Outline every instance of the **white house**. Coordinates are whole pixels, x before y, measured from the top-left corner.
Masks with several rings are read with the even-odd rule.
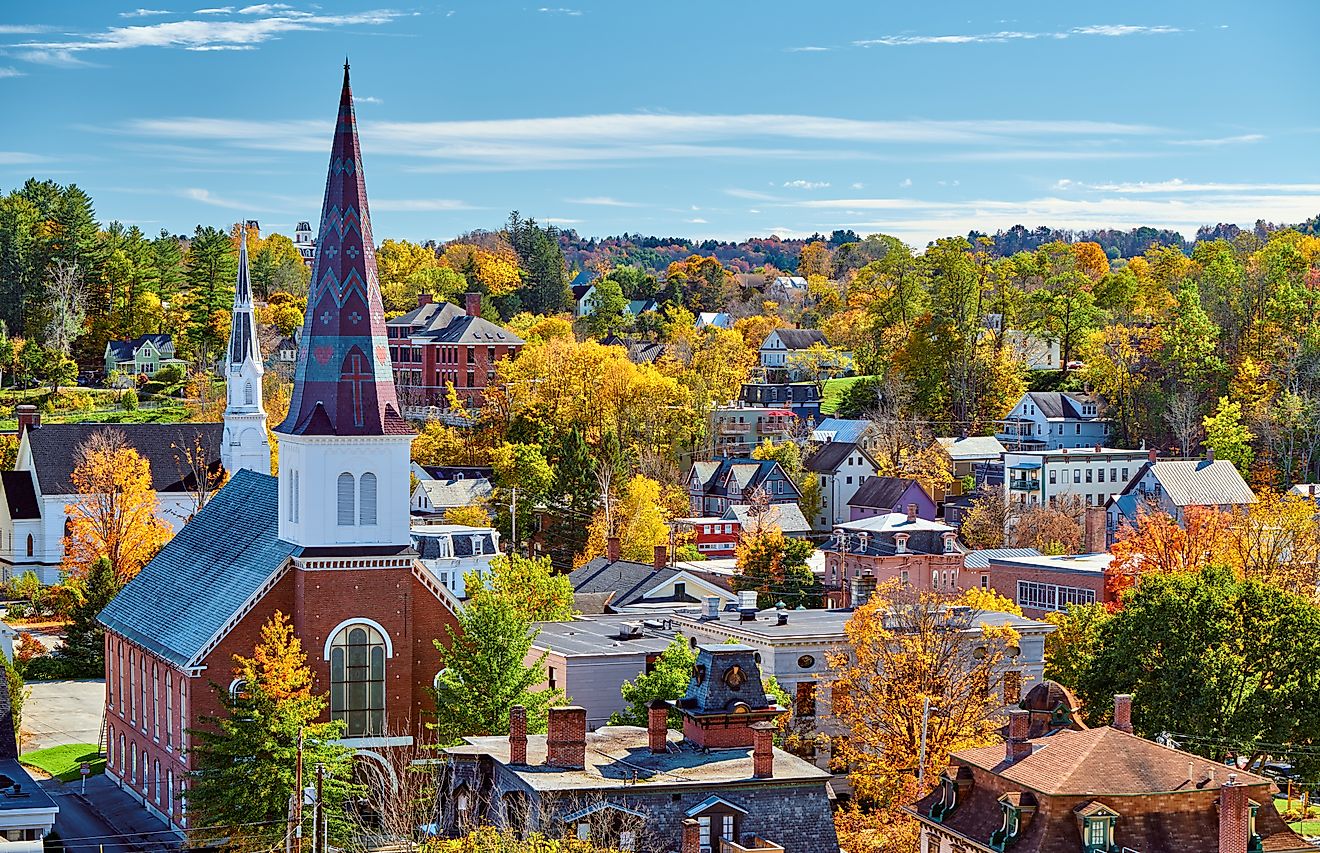
[[[702,312],[696,316],[695,324],[695,328],[700,329],[711,327],[723,329],[731,329],[733,326],[733,320],[731,316],[724,312]]]
[[[448,509],[474,505],[489,497],[494,490],[490,480],[483,478],[469,478],[467,479],[435,480],[420,480],[412,493],[410,503],[410,511],[413,516],[441,516]]]
[[[995,437],[1009,450],[1050,450],[1089,447],[1105,444],[1109,434],[1109,425],[1101,413],[1102,402],[1095,395],[1075,392],[1027,392],[1017,403],[1007,417],[998,422],[998,430]]]
[[[575,306],[575,317],[582,318],[591,315],[596,309],[597,302],[596,295],[596,285],[591,283],[572,286],[571,291]]]
[[[819,478],[821,493],[821,508],[812,520],[812,531],[827,532],[842,523],[850,520],[850,501],[867,478],[876,476],[879,468],[869,455],[858,445],[850,442],[832,441],[818,447],[803,463],[804,469]]]
[[[413,548],[419,553],[419,562],[458,599],[466,599],[464,574],[470,572],[488,574],[491,561],[499,554],[499,533],[494,528],[436,524],[412,527],[411,534]]]

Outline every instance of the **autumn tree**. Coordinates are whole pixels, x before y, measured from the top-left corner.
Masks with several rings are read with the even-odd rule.
[[[288,807],[294,791],[299,749],[304,767],[311,768],[325,765],[324,806],[330,837],[343,845],[351,832],[344,805],[357,791],[352,782],[352,751],[338,742],[345,732],[343,721],[320,722],[329,702],[325,695],[312,693],[312,675],[300,642],[287,618],[278,610],[262,628],[251,658],[235,654],[233,678],[240,688],[231,692],[227,684],[211,685],[225,713],[215,717],[202,717],[199,728],[190,731],[198,771],[188,793],[189,819],[197,826],[206,826],[227,837],[234,849],[256,851],[280,845],[288,832]],[[302,833],[310,835],[311,809],[307,809]]]
[[[157,516],[158,505],[149,465],[128,442],[123,431],[107,428],[92,433],[77,449],[75,466],[70,478],[77,499],[65,508],[70,520],[64,547],[64,569],[74,577],[86,572],[98,557],[107,558],[121,582],[127,582],[151,559],[171,535],[171,527]]]
[[[829,248],[824,242],[816,241],[804,246],[799,257],[797,274],[802,277],[820,276],[827,279],[832,276],[832,266]]]
[[[638,473],[630,478],[618,496],[606,494],[595,512],[589,525],[586,549],[575,562],[580,565],[605,552],[606,541],[609,536],[620,537],[620,558],[649,564],[654,559],[654,546],[667,544],[669,540],[669,521],[673,514],[663,496],[664,490],[660,483]]]
[[[1038,505],[1029,507],[1017,514],[1012,523],[1010,537],[1014,547],[1033,547],[1047,554],[1079,554],[1083,544],[1083,529],[1082,522],[1085,506],[1077,496],[1064,495],[1052,505]]]
[[[758,606],[763,609],[782,602],[790,609],[800,606],[811,608],[820,606],[823,587],[806,563],[814,548],[808,540],[786,537],[777,525],[766,524],[743,530],[735,549],[737,568],[732,584],[737,591],[754,590],[758,593]]]
[[[548,557],[528,558],[512,554],[494,557],[487,570],[464,573],[464,580],[471,602],[489,599],[518,614],[529,622],[570,620],[574,614],[573,587],[567,575],[556,573]]]
[[[1255,436],[1243,423],[1241,404],[1222,396],[1215,412],[1205,417],[1203,423],[1205,434],[1203,443],[1215,452],[1216,457],[1231,461],[1243,476],[1248,476],[1255,454],[1251,443]]]
[[[1058,682],[1072,689],[1076,688],[1099,648],[1100,630],[1111,617],[1111,611],[1101,601],[1085,605],[1069,604],[1066,611],[1057,611],[1047,614],[1045,618],[1055,629],[1045,638],[1045,678]]]
[[[1110,550],[1114,558],[1106,573],[1107,596],[1115,599],[1135,582],[1138,576],[1146,574],[1196,573],[1213,564],[1226,562],[1231,537],[1229,533],[1230,517],[1216,508],[1192,506],[1185,508],[1181,522],[1155,505],[1139,507],[1134,520],[1120,529]]]
[[[1005,540],[1005,528],[1007,521],[1007,507],[1001,488],[987,487],[979,490],[962,522],[959,531],[965,542],[973,549],[990,549],[1003,547]]]
[[[1269,488],[1258,492],[1256,503],[1235,511],[1227,522],[1225,534],[1226,564],[1241,568],[1243,573],[1297,594],[1312,594],[1320,585],[1320,525],[1314,499],[1304,495],[1281,495]]]
[[[446,509],[443,517],[446,524],[476,527],[490,527],[491,519],[488,511],[481,503],[466,506],[450,507]]]

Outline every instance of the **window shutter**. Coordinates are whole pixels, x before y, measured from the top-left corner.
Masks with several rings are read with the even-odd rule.
[[[360,515],[359,524],[364,525],[375,525],[377,521],[377,478],[373,473],[367,472],[360,477]]]
[[[345,472],[339,475],[337,483],[337,522],[339,526],[350,526],[354,524],[355,511],[354,478],[352,474]]]

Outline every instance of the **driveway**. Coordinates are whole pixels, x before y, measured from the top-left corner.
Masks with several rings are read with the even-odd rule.
[[[30,693],[23,707],[23,735],[20,740],[22,752],[60,745],[76,743],[95,744],[99,742],[102,714],[105,698],[105,683],[103,679],[35,682],[29,684]]]

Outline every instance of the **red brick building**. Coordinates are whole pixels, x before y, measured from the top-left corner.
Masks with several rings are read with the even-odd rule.
[[[968,586],[963,577],[964,554],[956,539],[956,531],[948,525],[919,517],[916,505],[909,505],[907,513],[892,513],[859,519],[839,525],[822,548],[825,555],[825,607],[855,607],[878,586],[896,580],[917,590],[952,592]]]
[[[107,690],[107,774],[177,829],[187,828],[188,729],[222,709],[212,684],[234,691],[232,655],[251,654],[262,625],[278,610],[289,617],[314,675],[314,689],[329,695],[328,717],[346,723],[346,744],[357,749],[364,769],[375,759],[377,772],[389,773],[383,751],[410,745],[422,727],[438,662],[433,642],[455,624],[455,601],[410,548],[408,509],[409,446],[414,436],[401,416],[392,379],[352,99],[346,68],[307,314],[288,418],[279,427],[279,479],[242,468],[100,615],[106,630]]]
[[[496,362],[515,355],[525,342],[508,330],[481,317],[481,293],[467,293],[465,297],[465,309],[450,303],[433,303],[428,293],[420,297],[417,309],[386,322],[395,382],[406,405],[446,406],[448,386],[453,386],[459,398],[468,404],[479,406],[483,400],[484,390],[494,382]]]

